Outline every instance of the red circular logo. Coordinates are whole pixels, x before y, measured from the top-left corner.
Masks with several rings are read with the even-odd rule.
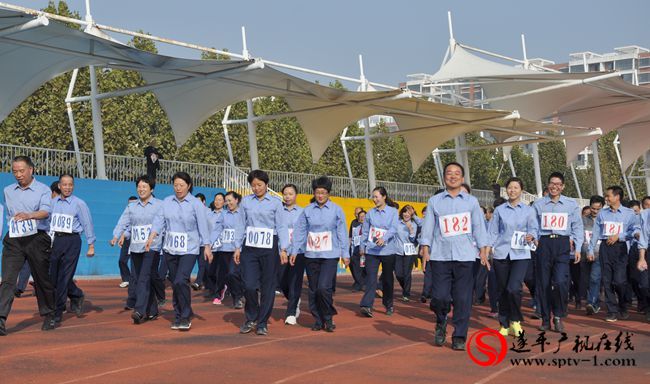
[[[467,344],[467,353],[474,363],[484,367],[497,365],[505,358],[507,351],[507,342],[504,336],[497,331],[489,328],[485,328],[475,332],[471,335]],[[490,339],[493,338],[497,340],[498,347],[496,348],[492,345],[493,343],[488,344],[487,339]],[[475,347],[476,351],[474,351],[472,347]],[[476,356],[477,353],[479,357]]]

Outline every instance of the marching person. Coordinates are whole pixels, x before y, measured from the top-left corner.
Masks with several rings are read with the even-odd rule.
[[[245,322],[240,329],[240,333],[245,334],[255,329],[257,335],[264,336],[268,334],[268,321],[273,308],[277,278],[277,269],[281,262],[285,264],[289,261],[286,252],[289,245],[289,237],[286,223],[283,218],[281,201],[268,192],[269,175],[265,172],[260,170],[252,170],[247,177],[253,193],[243,198],[241,208],[245,225],[245,231],[239,231],[235,233],[235,248],[234,257],[235,263],[241,264],[245,295]]]
[[[122,245],[120,248],[120,253],[118,263],[121,278],[121,282],[119,285],[120,288],[128,288],[131,280],[133,279],[133,274],[129,267],[130,253],[129,255],[130,235],[130,231],[124,231],[124,238],[120,238]],[[128,199],[127,206],[138,201],[138,198],[135,196],[130,196]],[[133,296],[135,290],[130,289],[127,296]]]
[[[622,206],[621,201],[625,194],[620,186],[612,186],[606,189],[605,199],[608,206],[600,210],[594,222],[593,230],[588,252],[588,258],[594,260],[594,250],[600,240],[599,253],[602,281],[605,293],[605,298],[607,309],[606,321],[615,322],[619,318],[625,320],[629,318],[626,299],[627,288],[627,272],[628,256],[627,241],[631,241],[639,229],[635,213],[632,209]]]
[[[75,283],[73,279],[79,259],[81,248],[81,232],[85,234],[88,245],[87,257],[93,257],[95,253],[94,245],[96,238],[92,218],[87,204],[81,199],[73,195],[74,189],[74,178],[67,173],[59,177],[59,187],[61,194],[53,199],[50,220],[50,231],[54,233],[50,263],[50,279],[55,284],[56,296],[56,303],[55,322],[60,323],[66,306],[67,298],[70,297],[70,310],[80,317],[83,311],[84,293]]]
[[[396,257],[395,268],[395,276],[402,289],[402,302],[410,302],[412,278],[412,272],[414,264],[413,255],[417,255],[417,245],[416,236],[418,227],[417,223],[413,220],[413,209],[409,204],[400,209],[399,214],[400,219],[397,228],[394,244]]]
[[[473,277],[473,268],[477,246],[480,250],[481,262],[486,268],[490,268],[487,256],[488,239],[482,212],[477,199],[461,190],[461,185],[464,181],[464,168],[459,163],[451,162],[444,167],[444,179],[446,190],[429,198],[421,236],[420,252],[427,269],[431,269],[433,287],[430,307],[436,314],[435,345],[443,346],[446,339],[447,316],[453,303],[454,308],[453,317],[454,332],[452,336],[452,350],[465,350],[465,346],[472,303]]]
[[[333,277],[337,272],[339,259],[343,259],[347,267],[350,261],[348,237],[346,231],[346,220],[343,210],[329,199],[332,183],[325,175],[312,181],[312,185],[315,201],[306,207],[297,220],[294,229],[294,238],[289,265],[296,265],[300,252],[304,249],[304,253],[309,287],[309,304],[312,316],[316,319],[311,331],[319,331],[323,329],[327,332],[333,332],[336,327],[332,318],[337,312],[333,305]]]
[[[548,194],[535,202],[533,206],[536,212],[538,223],[538,233],[535,237],[538,242],[536,253],[536,263],[535,272],[536,276],[537,304],[542,316],[542,325],[538,328],[541,332],[550,330],[551,324],[551,315],[553,315],[553,330],[562,333],[565,329],[562,320],[567,314],[567,309],[569,282],[569,264],[573,258],[575,263],[580,263],[580,250],[584,234],[580,208],[574,200],[563,195],[564,183],[564,174],[557,172],[552,172],[548,178]]]
[[[139,177],[136,181],[136,188],[139,198],[136,202],[129,204],[122,214],[113,232],[113,239],[109,242],[112,246],[121,241],[120,246],[125,247],[124,236],[125,232],[130,231],[130,241],[128,247],[133,266],[133,283],[135,290],[135,300],[133,306],[133,312],[131,316],[134,324],[140,324],[146,321],[156,319],[158,315],[158,300],[161,294],[164,300],[164,281],[158,277],[162,236],[157,236],[146,252],[145,247],[151,233],[154,220],[159,214],[162,207],[162,201],[153,197],[155,182],[151,177],[146,175]]]
[[[193,315],[191,304],[190,276],[201,246],[204,250],[203,256],[208,262],[212,262],[212,256],[206,208],[198,199],[191,194],[193,185],[191,177],[186,172],[177,172],[172,177],[174,195],[166,197],[163,201],[162,206],[154,220],[149,238],[145,246],[145,252],[151,251],[156,239],[160,234],[164,233],[163,252],[169,271],[169,276],[173,286],[173,302],[175,318],[171,325],[172,330],[188,331],[191,327],[191,319]]]
[[[650,303],[650,274],[648,270],[648,263],[646,258],[649,240],[650,238],[650,205],[641,212],[640,225],[640,238],[638,243],[639,253],[639,259],[637,263],[637,268],[640,272],[639,277],[639,286],[642,298],[646,303]],[[645,310],[645,316],[646,322],[650,323],[650,305],[646,305]],[[646,200],[645,196],[643,200],[644,208],[647,200],[650,204],[650,199]]]
[[[360,250],[363,223],[365,223],[366,211],[361,208],[356,215],[357,225],[351,224],[349,234],[352,251],[349,268],[354,281],[352,288],[353,291],[359,291],[363,290],[366,277],[365,260],[365,256],[361,259]]]
[[[509,200],[495,209],[488,231],[490,247],[487,251],[494,250],[493,265],[497,283],[496,297],[489,299],[494,300],[498,299],[498,318],[500,325],[499,333],[504,336],[512,335],[518,337],[523,333],[521,322],[523,318],[521,310],[523,283],[531,257],[530,250],[530,244],[534,241],[534,237],[537,232],[537,222],[534,209],[521,201],[521,195],[524,189],[523,181],[516,177],[511,177],[505,185]]]
[[[285,324],[290,325],[295,325],[300,314],[300,299],[302,291],[303,279],[305,272],[305,267],[304,244],[296,244],[296,256],[293,263],[289,263],[285,265],[281,276],[280,287],[284,295],[288,301],[285,316]],[[284,186],[282,190],[283,198],[283,209],[284,221],[287,225],[289,234],[290,244],[289,248],[294,250],[294,233],[296,223],[304,209],[296,205],[297,188],[294,184],[289,184]]]
[[[600,249],[600,242],[597,242],[593,255],[588,255],[588,251],[592,236],[594,223],[600,210],[603,208],[605,201],[603,196],[595,195],[590,198],[589,213],[586,217],[582,217],[585,235],[585,239],[581,251],[581,256],[586,258],[587,261],[582,272],[587,276],[582,276],[587,282],[586,315],[592,315],[600,312],[600,295],[602,283],[600,261],[598,257]]]
[[[3,240],[2,263],[2,281],[0,285],[0,336],[7,335],[6,320],[11,310],[18,274],[26,259],[29,264],[31,272],[35,282],[35,289],[40,315],[45,318],[41,329],[45,331],[55,329],[56,325],[54,314],[56,308],[55,289],[49,275],[51,247],[51,239],[48,234],[49,229],[47,220],[51,211],[51,205],[50,188],[36,180],[33,175],[34,167],[32,160],[26,156],[17,156],[12,159],[12,172],[16,182],[4,188],[4,199],[6,206],[6,216],[8,223],[8,231]]]

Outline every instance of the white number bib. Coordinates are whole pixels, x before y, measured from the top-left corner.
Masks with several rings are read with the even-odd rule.
[[[167,232],[165,239],[165,250],[169,252],[173,252],[182,254],[186,254],[188,249],[188,233],[172,232]]]
[[[235,230],[233,229],[224,229],[221,235],[221,243],[225,244],[229,244],[234,242],[235,236]]]
[[[51,217],[50,227],[51,231],[57,232],[68,233],[72,233],[73,216],[65,214],[59,213],[54,213]]]
[[[356,235],[354,236],[353,237],[353,246],[358,247],[356,246],[360,246],[361,241],[361,237],[360,235]]]
[[[36,220],[32,219],[20,221],[15,221],[12,217],[8,223],[9,231],[9,237],[12,238],[23,237],[30,236],[37,233],[37,227]]]
[[[150,236],[152,225],[133,226],[131,229],[131,244],[145,244]]]
[[[310,252],[326,252],[332,250],[332,235],[330,231],[326,231],[324,232],[309,232],[308,235],[306,250]]]
[[[417,255],[416,247],[413,243],[405,243],[403,244],[404,254],[407,256]]]
[[[585,230],[585,243],[589,244],[591,242],[592,238],[592,231]]]
[[[466,234],[470,234],[472,233],[470,212],[463,212],[463,213],[441,216],[439,219],[439,224],[441,232],[443,237],[451,237]]]
[[[526,237],[526,233],[521,231],[514,231],[511,241],[511,249],[516,250],[523,250],[528,248],[527,246]]]
[[[556,231],[566,231],[568,224],[568,213],[542,213],[542,221],[541,226],[543,230]]]
[[[217,238],[213,243],[211,246],[211,250],[213,251],[217,251],[222,245],[222,242],[220,238]]]
[[[385,229],[373,227],[371,225],[369,233],[368,241],[375,243],[376,239],[383,238],[387,230]]]
[[[246,246],[258,248],[271,249],[273,245],[273,236],[274,232],[272,229],[264,228],[250,227],[250,226],[246,228]]]
[[[606,236],[612,236],[617,235],[621,233],[623,228],[623,223],[621,222],[604,221],[603,224],[603,234]]]

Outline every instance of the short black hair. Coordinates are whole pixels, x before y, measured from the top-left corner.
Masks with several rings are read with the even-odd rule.
[[[583,214],[586,210],[590,210],[590,206],[584,206],[582,209]]]
[[[602,207],[603,205],[604,207],[605,201],[603,197],[599,195],[592,195],[589,200],[589,204],[590,206],[595,203],[600,203]]]
[[[462,183],[461,186],[461,187],[466,189],[467,191],[467,193],[471,194],[471,189],[470,185],[466,183]]]
[[[640,208],[641,208],[641,203],[637,200],[629,200],[626,205],[629,208],[634,208],[632,207],[636,206]]]
[[[552,172],[549,176],[547,180],[548,184],[549,183],[552,178],[559,178],[564,185],[564,183],[565,179],[563,174],[560,172],[555,171],[557,172]]]
[[[641,201],[643,205],[643,203],[644,203],[648,200],[650,200],[650,196],[644,196]]]
[[[70,175],[72,174],[66,173],[64,173],[60,175],[58,181],[61,182],[64,177],[68,177],[72,179],[73,183],[75,181],[74,176]]]
[[[331,191],[332,185],[332,181],[326,176],[322,176],[312,180],[312,190],[314,191],[319,188],[321,188],[325,189],[328,193]]]
[[[495,199],[493,203],[493,208],[495,208],[505,203],[506,201],[506,199],[502,197],[498,197],[500,198]]]
[[[256,170],[252,170],[248,175],[247,180],[250,185],[252,183],[254,179],[257,179],[267,184],[269,183],[269,177],[268,175],[265,171],[257,169]]]
[[[61,194],[61,192],[58,186],[58,181],[55,181],[50,184],[50,188],[51,192],[58,193],[56,194]]]
[[[137,189],[137,187],[141,181],[149,185],[151,190],[154,190],[155,186],[155,179],[152,178],[147,175],[143,175],[137,178],[135,183]]]
[[[12,163],[19,162],[24,162],[26,163],[28,167],[34,168],[34,165],[30,157],[29,156],[19,155],[17,156],[16,156],[12,159]]]
[[[213,198],[213,200],[218,196],[222,196],[225,200],[225,196],[227,195],[223,194],[225,193],[219,192],[215,194]]]
[[[297,195],[298,191],[298,190],[296,185],[290,183],[285,185],[284,185],[282,189],[281,190],[282,194],[288,188],[292,188]]]
[[[514,182],[518,183],[522,191],[524,190],[524,184],[522,179],[517,177],[511,177],[506,181],[505,185],[506,189],[509,185],[509,184]]]
[[[196,198],[201,200],[203,202],[207,201],[206,200],[205,195],[202,193],[197,193],[195,196]]]
[[[446,171],[449,166],[458,166],[461,170],[461,174],[464,178],[465,174],[465,172],[464,168],[460,163],[456,162],[449,162],[444,166],[443,173],[443,178],[445,173],[446,175]]]
[[[619,196],[620,200],[623,200],[624,198],[624,194],[623,190],[620,186],[616,185],[615,186],[611,186],[607,188],[607,191],[612,191],[613,194]]]
[[[132,197],[131,195],[128,199],[128,201],[133,201],[138,200],[138,197],[132,195]]]
[[[228,191],[225,195],[225,196],[229,196],[229,195],[233,197],[233,198],[239,202],[241,201],[242,196],[238,193],[234,191]]]
[[[192,193],[193,189],[193,184],[191,176],[187,173],[182,171],[180,171],[173,174],[172,179],[172,184],[176,179],[180,179],[187,183],[189,186],[189,192]]]

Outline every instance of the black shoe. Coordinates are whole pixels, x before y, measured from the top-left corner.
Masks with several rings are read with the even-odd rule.
[[[550,330],[550,323],[546,322],[542,322],[542,323],[538,328],[539,331],[545,332]]]
[[[24,292],[21,290],[16,290],[14,291],[14,295],[16,298],[20,298],[21,296]]]
[[[144,316],[139,313],[135,311],[131,314],[131,317],[135,325],[143,323],[145,319]]]
[[[646,311],[645,316],[646,322],[650,323],[650,310],[647,310],[647,313]],[[1,318],[0,321],[2,320]]]
[[[446,331],[447,321],[445,320],[444,322],[436,324],[434,343],[437,346],[442,346],[445,344],[446,336]]]
[[[75,301],[71,300],[71,308],[76,315],[77,317],[81,317],[83,312],[83,305],[85,300],[85,296],[81,296],[81,297],[74,300]]]
[[[181,319],[178,329],[180,331],[189,331],[191,327],[191,321],[188,319]]]
[[[179,320],[175,320],[171,323],[171,327],[169,327],[173,330],[179,330],[180,325],[180,321]]]
[[[386,315],[388,316],[392,316],[394,312],[394,308],[392,307],[388,307],[386,310]]]
[[[427,302],[427,298],[423,296],[420,297],[420,301],[421,303],[425,303]]]
[[[55,314],[54,316],[54,320],[57,325],[61,324],[62,320],[62,315],[60,314]]]
[[[372,318],[373,316],[372,309],[368,307],[361,307],[360,311],[361,315],[366,316],[364,317]]]
[[[537,311],[536,311],[530,316],[531,318],[532,319],[538,320],[542,318],[541,313]]]
[[[559,317],[554,317],[553,321],[554,331],[559,333],[563,333],[565,330],[565,328],[561,318]]]
[[[460,351],[464,351],[466,347],[466,342],[464,338],[458,337],[452,337],[452,350]]]
[[[196,283],[192,283],[191,286],[191,287],[194,291],[198,291],[200,289],[200,285]]]
[[[319,331],[323,329],[323,325],[320,323],[316,322],[311,328],[312,331]]]
[[[582,305],[581,302],[576,302],[575,307],[576,310],[580,310],[582,309]]]
[[[124,311],[125,310],[129,311],[134,309],[134,308],[128,305],[125,305],[124,307]]]
[[[241,299],[237,299],[234,304],[234,309],[242,309],[244,306]]]
[[[606,315],[605,321],[610,322],[616,322],[617,320],[618,319],[616,314],[615,313],[611,313]]]
[[[147,321],[153,321],[158,319],[159,315],[157,314],[153,315],[149,315],[146,317]]]
[[[55,315],[47,315],[45,318],[41,329],[44,331],[54,330],[56,327]]]
[[[4,318],[0,318],[0,336],[5,336],[7,335],[6,324],[6,319]]]
[[[252,321],[247,321],[241,326],[240,331],[241,334],[245,334],[249,333],[255,328],[256,324],[256,322]]]
[[[264,336],[268,335],[268,329],[266,325],[261,325],[257,327],[256,334],[260,336]]]
[[[326,321],[324,329],[327,332],[334,332],[334,331],[336,328],[336,326],[332,320],[327,320],[329,321]]]

